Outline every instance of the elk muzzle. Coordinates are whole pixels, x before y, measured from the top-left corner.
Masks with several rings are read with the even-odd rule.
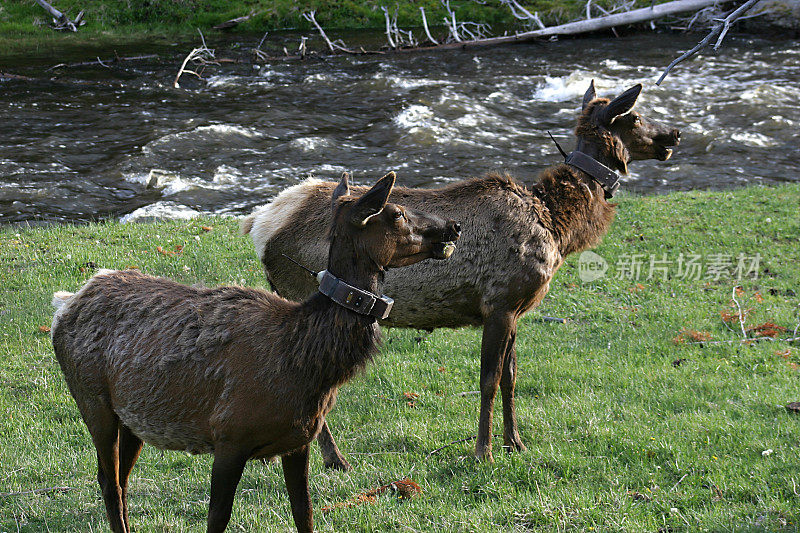
[[[455,242],[457,241],[460,236],[461,230],[460,224],[451,220],[446,223],[446,226],[440,241],[433,244],[433,259],[443,260],[449,258],[454,252],[456,248]]]
[[[656,147],[656,156],[659,161],[666,161],[671,157],[673,150],[666,147],[673,146],[677,146],[680,141],[680,131],[677,129],[673,129],[666,131],[662,131],[668,129],[663,127],[663,130],[653,137]]]

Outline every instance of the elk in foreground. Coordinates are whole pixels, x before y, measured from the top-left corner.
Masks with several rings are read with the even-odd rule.
[[[650,121],[632,109],[643,87],[636,85],[612,101],[596,97],[593,81],[586,93],[576,129],[577,146],[565,162],[545,169],[530,189],[507,176],[495,175],[455,182],[439,189],[395,188],[391,198],[403,204],[436,211],[461,221],[465,233],[457,253],[450,261],[423,264],[386,274],[386,287],[399,298],[393,315],[381,323],[387,325],[427,329],[476,325],[484,325],[481,352],[480,385],[481,402],[476,457],[492,461],[491,442],[493,405],[499,387],[503,400],[504,444],[510,450],[525,450],[518,431],[514,404],[517,358],[515,347],[517,319],[543,301],[551,280],[567,255],[596,245],[610,227],[616,205],[607,202],[618,186],[618,171],[626,175],[630,160],[668,160],[680,136],[678,130]],[[250,234],[272,288],[285,297],[302,298],[314,290],[313,282],[297,275],[296,268],[281,256],[285,253],[316,269],[325,264],[327,251],[324,240],[318,237],[320,229],[328,225],[332,215],[326,198],[335,184],[309,179],[280,193],[271,203],[257,210],[243,221],[242,230]],[[349,469],[325,423],[319,437],[326,466]]]
[[[386,202],[396,179],[392,172],[357,200],[351,198],[346,174],[332,194],[333,209],[327,270],[320,274],[320,292],[299,304],[265,291],[240,287],[194,288],[134,271],[100,271],[75,294],[55,293],[54,304],[59,306],[52,325],[53,349],[96,448],[99,466],[98,479],[113,532],[130,533],[127,501],[128,477],[145,441],[159,448],[214,454],[207,532],[223,532],[230,518],[235,491],[248,459],[281,456],[293,517],[299,532],[312,531],[312,512],[308,489],[308,447],[335,401],[338,388],[364,366],[376,352],[380,335],[377,318],[387,316],[392,300],[381,295],[383,269],[409,265],[432,257],[443,258],[451,254],[459,231],[457,223]]]

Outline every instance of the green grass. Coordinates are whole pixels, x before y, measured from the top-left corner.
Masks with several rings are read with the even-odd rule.
[[[315,32],[312,25],[300,15],[304,12],[316,9],[316,18],[325,29],[384,28],[385,20],[381,6],[387,7],[392,14],[397,7],[399,27],[404,28],[422,28],[419,6],[424,7],[430,26],[442,26],[446,12],[438,0],[375,0],[364,2],[352,0],[318,0],[300,3],[287,0],[174,0],[170,1],[142,0],[56,0],[50,3],[73,18],[84,9],[86,24],[77,33],[55,32],[48,27],[51,17],[32,0],[9,0],[0,5],[0,41],[6,53],[68,44],[102,42],[106,45],[159,37],[178,38],[196,38],[198,27],[208,36],[214,36],[211,27],[227,20],[254,13],[254,17],[234,28],[234,32],[262,34],[265,30],[295,29]],[[458,21],[482,22],[492,25],[494,34],[501,34],[506,28],[525,29],[512,15],[510,10],[496,2],[481,4],[468,0],[451,0]],[[532,12],[538,12],[546,24],[560,23],[583,15],[586,3],[582,0],[536,0],[532,2],[521,2]],[[595,4],[609,8],[615,0],[597,0]],[[446,33],[437,29],[434,33]],[[421,38],[422,32],[414,32]]]
[[[597,252],[611,264],[610,276],[590,284],[580,282],[575,256],[558,273],[542,306],[521,321],[518,339],[519,365],[517,397],[521,433],[529,451],[511,456],[495,449],[495,464],[477,464],[472,458],[473,441],[455,444],[429,456],[430,452],[452,441],[475,435],[478,409],[477,396],[459,393],[477,390],[480,330],[438,330],[428,335],[409,330],[387,330],[385,348],[365,374],[343,388],[329,421],[355,471],[346,473],[324,471],[315,446],[309,475],[317,528],[324,531],[797,531],[800,518],[800,418],[783,407],[800,399],[800,345],[778,342],[707,344],[674,343],[682,328],[708,333],[713,340],[737,340],[736,324],[731,330],[720,319],[720,311],[730,311],[732,288],[740,283],[739,303],[750,309],[747,326],[770,322],[792,329],[798,323],[800,266],[800,185],[789,186],[620,198],[619,216]],[[0,531],[105,531],[107,527],[97,484],[94,449],[54,358],[47,334],[38,329],[50,323],[52,291],[77,289],[96,269],[133,267],[188,283],[265,285],[252,245],[236,232],[235,220],[214,219],[146,225],[98,224],[0,232]],[[159,451],[147,446],[132,475],[130,506],[135,531],[204,531],[211,457]],[[761,254],[757,279],[729,280],[647,279],[647,266],[640,280],[616,279],[621,261],[636,253],[677,259],[678,254]],[[238,488],[230,531],[291,531],[292,522],[279,464],[250,463]],[[319,509],[407,475],[424,487],[422,496],[405,502],[385,494],[375,503],[322,513]],[[566,325],[541,321],[542,315],[570,317]],[[10,494],[50,487],[70,487],[62,491]],[[420,394],[411,407],[404,395],[406,391]],[[156,250],[174,251],[177,244],[185,247],[173,257]],[[494,433],[501,433],[499,404]]]

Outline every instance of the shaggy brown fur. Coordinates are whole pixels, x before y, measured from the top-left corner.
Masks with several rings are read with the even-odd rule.
[[[56,303],[60,304],[52,328],[53,346],[68,385],[97,448],[100,483],[111,527],[115,533],[128,533],[127,481],[144,441],[160,448],[214,454],[207,531],[223,532],[229,520],[235,491],[247,459],[281,456],[295,523],[299,531],[312,531],[312,517],[307,480],[309,442],[315,438],[336,397],[337,390],[370,360],[378,348],[379,328],[374,318],[349,311],[318,292],[303,303],[290,302],[270,292],[239,287],[193,288],[130,270],[100,272],[75,295],[56,293]],[[380,274],[385,267],[407,265],[435,255],[441,244],[456,239],[455,223],[386,202],[394,182],[394,174],[389,174],[359,199],[346,198],[339,200],[329,252],[328,271],[352,285],[381,294]],[[348,193],[346,177],[333,194],[334,200]],[[407,214],[403,220],[394,216],[400,209]]]
[[[430,262],[385,275],[386,291],[395,298],[394,313],[384,324],[424,329],[484,325],[481,353],[481,408],[476,456],[491,460],[491,432],[493,404],[499,387],[503,396],[504,443],[509,449],[524,450],[517,427],[514,403],[516,372],[516,322],[521,315],[538,305],[549,289],[549,283],[567,255],[595,245],[608,230],[614,215],[614,205],[606,201],[602,187],[585,172],[561,163],[543,171],[531,190],[505,175],[496,174],[454,183],[436,190],[396,188],[391,197],[401,204],[432,210],[460,221],[464,231],[458,250],[448,262]],[[315,291],[314,281],[299,275],[296,267],[282,257],[282,252],[316,269],[326,261],[326,243],[318,238],[319,229],[329,224],[331,214],[326,199],[334,185],[312,180],[288,189],[275,201],[244,220],[243,230],[251,234],[271,285],[279,294],[297,298]],[[607,166],[625,171],[630,159],[666,159],[671,151],[664,147],[677,144],[679,132],[647,120],[631,110],[641,89],[639,84],[612,101],[596,98],[593,83],[586,95],[576,131],[579,149]],[[327,467],[349,468],[325,424],[319,437]],[[279,212],[284,220],[271,220]]]

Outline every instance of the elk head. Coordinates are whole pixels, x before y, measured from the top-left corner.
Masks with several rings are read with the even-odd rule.
[[[342,238],[351,240],[356,257],[368,257],[379,270],[410,265],[428,258],[443,259],[450,257],[455,250],[455,242],[460,234],[460,225],[453,221],[388,202],[396,177],[391,171],[358,199],[350,198],[349,175],[344,173],[331,198],[335,214],[332,241]]]
[[[583,109],[575,132],[578,137],[578,144],[576,149],[601,161],[624,174],[628,173],[627,165],[632,160],[656,159],[664,162],[673,154],[669,147],[678,145],[680,138],[680,131],[647,118],[633,109],[642,89],[642,84],[636,84],[612,100],[597,98],[593,80],[583,99]]]

